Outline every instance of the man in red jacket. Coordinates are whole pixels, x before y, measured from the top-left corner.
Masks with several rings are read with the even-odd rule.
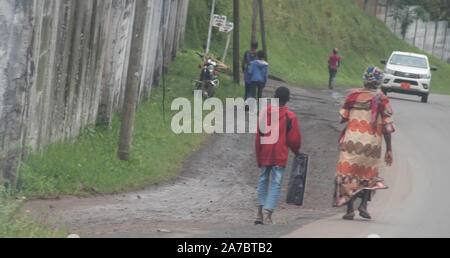
[[[333,51],[333,55],[332,53],[329,57],[328,63],[329,65],[329,72],[330,76],[329,83],[329,89],[334,89],[334,84],[336,76],[341,64],[341,58],[338,54],[338,50],[336,47]]]
[[[274,106],[270,105],[261,112],[260,120],[255,142],[255,149],[258,166],[262,171],[259,183],[258,192],[258,212],[255,224],[268,224],[273,224],[272,215],[279,201],[282,184],[288,159],[289,148],[296,154],[300,154],[301,140],[301,136],[297,116],[292,112],[287,109],[286,105],[290,98],[290,92],[288,88],[284,87],[276,89],[275,98],[279,100],[279,106]],[[272,182],[269,192],[269,177],[272,171]],[[274,113],[278,113],[277,120],[271,121]],[[272,128],[270,132],[266,132],[262,127]],[[266,218],[264,221],[263,208],[266,212]],[[277,138],[274,134],[278,134]],[[275,139],[275,141],[269,141]]]

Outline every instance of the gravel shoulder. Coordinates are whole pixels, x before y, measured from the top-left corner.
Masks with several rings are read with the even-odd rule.
[[[273,226],[254,226],[253,221],[256,210],[257,185],[260,172],[256,165],[254,154],[254,134],[222,134],[210,136],[201,149],[193,154],[185,163],[177,179],[136,192],[114,195],[85,198],[66,197],[56,200],[38,200],[28,202],[25,208],[36,214],[40,211],[47,211],[51,220],[67,223],[70,232],[96,237],[232,237],[256,238],[261,237],[279,237],[287,234],[297,228],[316,220],[333,215],[341,210],[332,208],[332,199],[333,183],[338,156],[337,140],[342,128],[337,121],[337,112],[345,92],[338,90],[333,91],[305,89],[271,80],[265,91],[265,96],[272,96],[275,88],[281,85],[287,86],[291,89],[292,99],[287,107],[298,115],[303,141],[302,152],[310,154],[311,158],[304,207],[291,206],[285,203],[290,167],[288,166],[279,207],[274,215],[274,219],[277,224]]]

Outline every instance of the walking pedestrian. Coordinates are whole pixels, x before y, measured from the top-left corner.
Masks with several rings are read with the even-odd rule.
[[[337,75],[337,73],[341,63],[341,58],[338,54],[338,50],[336,47],[333,51],[333,54],[330,55],[328,60],[329,76],[330,74],[329,81],[329,89],[334,89],[335,79]]]
[[[258,51],[257,56],[257,60],[251,62],[248,72],[250,79],[250,85],[248,94],[248,98],[258,98],[258,100],[262,98],[262,94],[265,87],[267,83],[269,75],[269,64],[265,60],[265,51]]]
[[[359,215],[364,218],[372,219],[367,209],[367,205],[376,190],[388,188],[383,179],[378,177],[379,168],[378,168],[382,154],[382,141],[384,137],[386,145],[385,161],[388,166],[392,166],[393,158],[391,140],[391,135],[395,130],[393,123],[393,114],[388,97],[381,92],[378,88],[382,81],[384,76],[382,71],[378,68],[372,66],[367,69],[364,75],[364,88],[355,90],[349,95],[343,107],[340,111],[340,115],[341,123],[347,123],[346,129],[343,132],[339,141],[340,151],[340,155],[335,182],[334,205],[336,207],[347,205],[347,212],[343,219],[349,220],[353,220],[355,216],[354,203],[359,196],[362,200],[359,209]]]
[[[272,215],[276,207],[280,197],[280,193],[287,163],[290,148],[295,154],[300,154],[301,140],[301,133],[299,128],[297,116],[285,106],[290,99],[290,92],[288,88],[284,87],[279,87],[275,93],[275,98],[279,100],[279,106],[270,105],[261,112],[258,126],[258,130],[255,141],[255,148],[258,167],[261,168],[261,175],[259,180],[258,193],[258,210],[255,224],[273,224]],[[278,137],[275,137],[276,141],[272,144],[263,141],[263,137],[274,137],[278,132]],[[271,127],[271,132],[265,132],[266,125]],[[269,178],[271,174],[271,185],[269,191]],[[265,210],[266,215],[264,219],[263,209]]]
[[[246,101],[249,97],[249,92],[251,83],[250,78],[250,76],[248,72],[251,62],[257,60],[257,55],[258,45],[259,45],[257,41],[252,41],[251,44],[251,50],[245,52],[244,57],[242,64],[242,69],[244,74],[245,90],[245,99]]]

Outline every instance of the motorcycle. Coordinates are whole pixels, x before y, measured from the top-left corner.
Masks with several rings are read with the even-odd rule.
[[[193,80],[195,90],[201,90],[203,98],[206,99],[213,97],[215,94],[215,90],[219,87],[220,83],[218,77],[218,73],[217,68],[218,64],[210,57],[206,57],[200,53],[196,53],[204,60],[200,66],[201,70],[200,79],[198,80]]]

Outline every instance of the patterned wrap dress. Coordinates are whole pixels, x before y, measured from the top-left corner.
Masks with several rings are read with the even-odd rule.
[[[395,131],[393,123],[393,113],[387,96],[375,89],[364,88],[353,91],[348,97],[344,106],[340,111],[340,115],[343,122],[347,122],[346,128],[343,132],[339,141],[340,155],[335,182],[334,206],[339,207],[345,205],[352,197],[356,196],[364,190],[376,190],[388,188],[383,179],[378,177],[379,165],[382,155],[382,148],[383,134],[389,134]]]

